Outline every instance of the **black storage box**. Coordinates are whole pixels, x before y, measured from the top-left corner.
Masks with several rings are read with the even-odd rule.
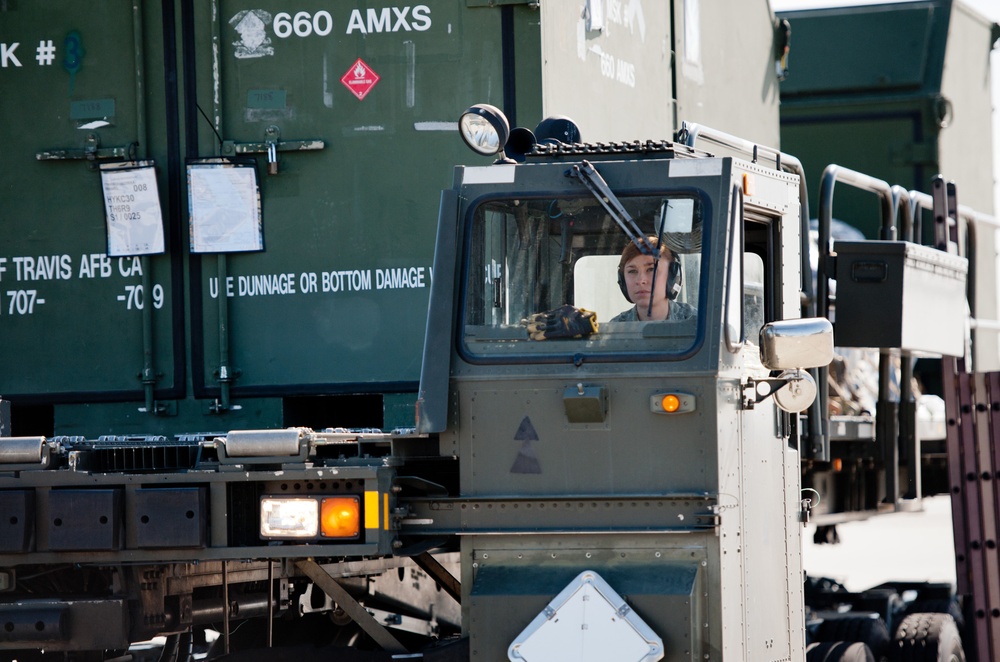
[[[834,318],[835,345],[843,347],[896,348],[912,352],[953,356],[963,356],[969,314],[966,296],[967,259],[914,243],[898,241],[835,242],[836,264],[836,302]]]

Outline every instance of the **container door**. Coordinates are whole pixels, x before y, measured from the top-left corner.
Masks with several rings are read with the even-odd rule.
[[[77,402],[98,399],[141,400],[145,389],[154,389],[158,396],[169,396],[182,380],[180,333],[173,323],[180,320],[171,256],[177,257],[175,209],[168,202],[166,127],[175,117],[165,100],[164,57],[162,10],[157,3],[117,0],[94,3],[55,0],[45,3],[0,3],[0,121],[4,127],[0,176],[0,394],[17,403]],[[103,164],[131,162],[128,170],[103,171]]]
[[[247,205],[230,227],[251,228],[247,245],[228,241],[223,204],[212,202],[213,191],[190,186],[192,209],[204,204],[210,213],[192,216],[192,241],[205,229],[206,244],[191,246],[192,319],[195,390],[200,397],[213,397],[229,388],[236,396],[417,390],[440,191],[451,185],[452,165],[476,160],[457,135],[457,115],[475,101],[502,105],[501,11],[494,8],[467,9],[463,3],[443,2],[391,6],[306,1],[293,6],[248,4],[243,0],[221,0],[214,20],[208,3],[195,3],[196,85],[189,92],[187,115],[192,119],[188,169],[195,177],[227,187],[225,169],[237,169],[240,201],[259,199],[259,210]]]

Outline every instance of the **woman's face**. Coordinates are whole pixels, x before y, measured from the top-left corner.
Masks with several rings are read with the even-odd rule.
[[[627,290],[632,301],[641,308],[649,306],[651,295],[653,305],[656,306],[667,299],[665,282],[668,277],[671,256],[667,253],[660,258],[659,264],[656,268],[656,279],[655,288],[653,281],[654,264],[655,260],[652,256],[640,254],[627,262],[623,270]]]

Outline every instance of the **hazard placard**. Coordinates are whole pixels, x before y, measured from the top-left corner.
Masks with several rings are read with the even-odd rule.
[[[360,100],[364,99],[365,97],[380,79],[380,78],[360,57],[343,76],[340,81]]]

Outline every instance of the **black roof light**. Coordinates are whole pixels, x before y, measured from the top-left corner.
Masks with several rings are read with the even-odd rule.
[[[537,126],[534,132],[535,137],[539,143],[548,144],[571,144],[581,142],[581,134],[579,128],[573,120],[566,116],[557,115],[544,118]]]

